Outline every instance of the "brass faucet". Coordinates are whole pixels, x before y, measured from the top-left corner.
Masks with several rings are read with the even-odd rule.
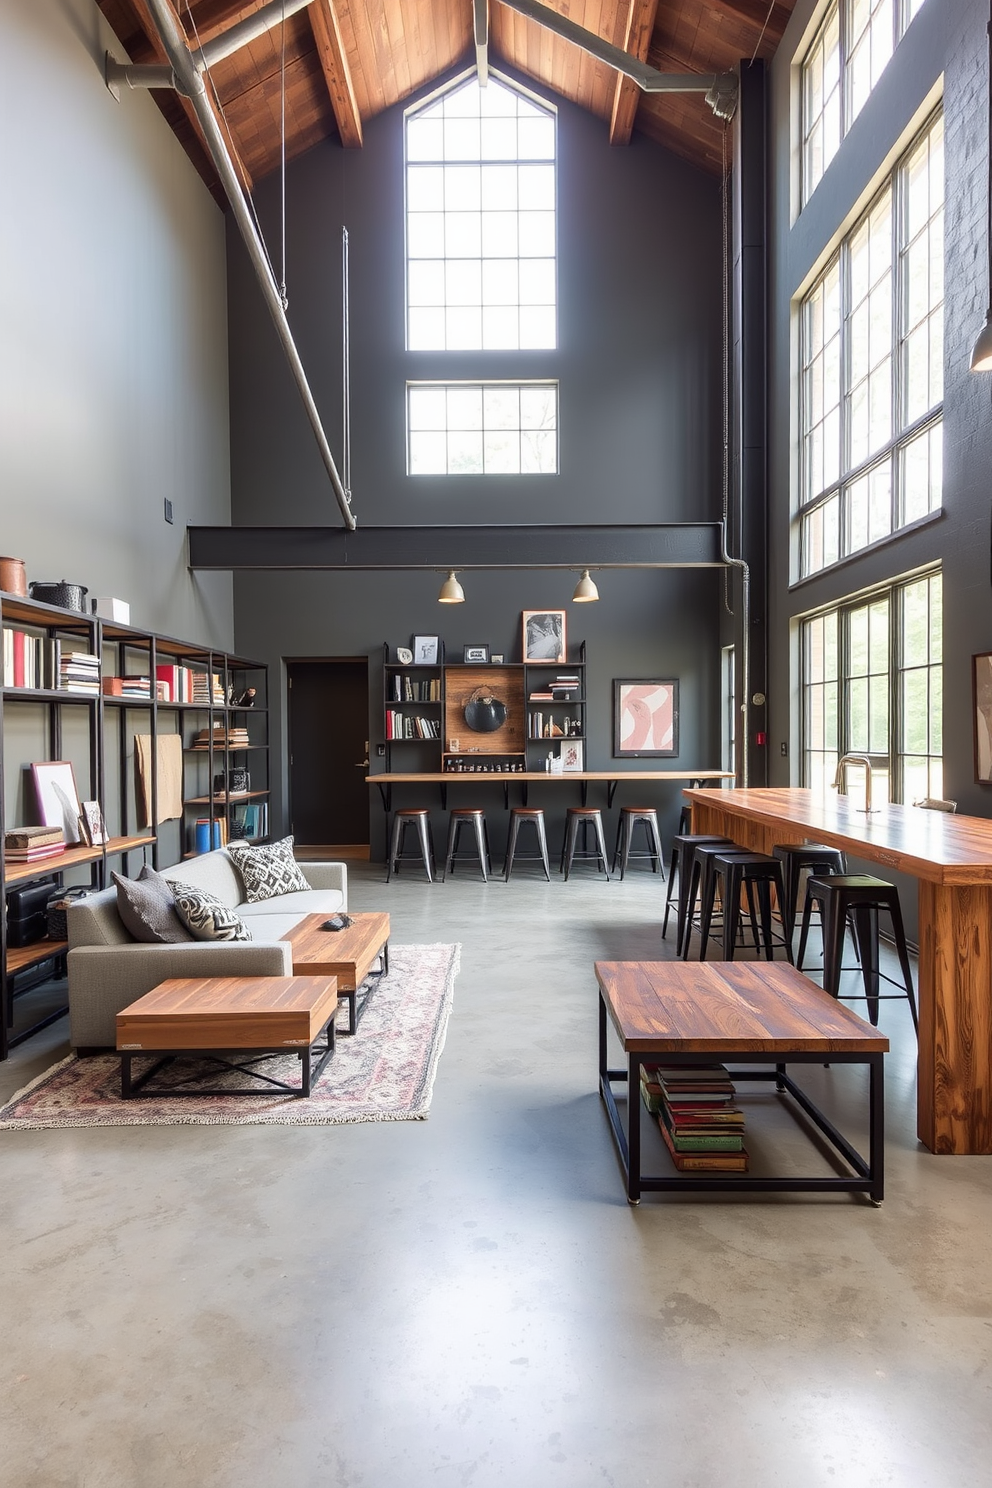
[[[857,754],[844,754],[838,762],[832,788],[842,790],[845,784],[845,767],[849,764],[859,764],[864,766],[866,772],[865,783],[865,802],[864,811],[866,815],[872,814],[872,767],[870,759],[866,756]]]

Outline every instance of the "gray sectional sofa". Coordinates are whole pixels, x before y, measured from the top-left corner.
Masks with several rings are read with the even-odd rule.
[[[165,944],[137,942],[124,927],[117,910],[117,891],[114,886],[72,904],[68,911],[70,1042],[75,1049],[115,1047],[117,1013],[165,979],[176,977],[290,975],[292,971],[291,946],[280,939],[303,917],[314,912],[330,914],[347,909],[347,866],[340,862],[303,862],[299,865],[311,888],[255,903],[242,902],[242,883],[226,850],[218,850],[161,870],[164,877],[203,889],[237,911],[251,931],[252,942],[195,941]]]

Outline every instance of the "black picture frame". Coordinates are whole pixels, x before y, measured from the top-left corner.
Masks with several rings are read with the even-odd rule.
[[[463,645],[463,664],[490,664],[490,645],[481,643]]]
[[[675,757],[679,752],[679,679],[613,679],[613,758],[652,758]]]

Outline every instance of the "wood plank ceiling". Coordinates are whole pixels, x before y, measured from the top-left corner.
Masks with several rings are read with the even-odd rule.
[[[474,62],[473,0],[316,0],[285,21],[286,149],[290,159],[324,138],[339,137],[348,147],[361,145],[363,123],[459,66]],[[645,94],[615,72],[541,26],[495,0],[490,0],[490,63],[505,63],[543,88],[585,108],[603,120],[614,144],[626,144],[635,128],[706,171],[720,171],[722,126],[700,94]],[[545,0],[549,7],[665,72],[717,73],[731,71],[741,59],[772,57],[796,0]],[[245,182],[260,179],[279,166],[282,26],[277,27],[210,69],[210,75]],[[132,63],[163,62],[144,0],[97,0]],[[261,0],[172,0],[192,46],[206,42],[261,8]],[[176,95],[156,90],[154,97],[202,176],[216,193],[219,187],[188,104]]]

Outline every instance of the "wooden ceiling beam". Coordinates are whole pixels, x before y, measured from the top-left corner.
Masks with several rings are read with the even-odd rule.
[[[309,15],[317,50],[342,144],[345,148],[357,148],[363,145],[362,124],[350,68],[341,35],[336,0],[314,0],[309,9]]]
[[[642,61],[646,61],[660,0],[629,0],[623,45],[624,50]],[[609,139],[612,145],[629,145],[641,91],[633,80],[618,74],[615,85],[611,115]]]
[[[791,12],[787,6],[777,3],[773,5],[770,19],[768,14],[769,8],[767,0],[704,0],[705,6],[711,10],[752,25],[759,34],[766,25],[765,36],[769,36],[776,41],[780,39],[790,18]]]
[[[130,0],[147,38],[157,63],[169,65],[169,59],[158,35],[152,14],[145,0]],[[243,190],[249,194],[252,189],[252,179],[240,158],[234,141],[221,118],[218,123],[226,138],[233,165]],[[212,159],[209,147],[191,101],[178,91],[175,95],[208,159]],[[207,97],[210,108],[217,115],[216,107],[208,89]]]

